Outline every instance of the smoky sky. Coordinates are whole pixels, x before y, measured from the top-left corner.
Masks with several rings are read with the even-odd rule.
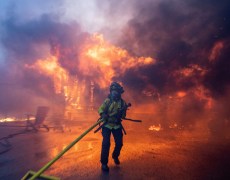
[[[125,0],[118,2],[114,0],[106,1],[98,1],[100,0],[79,2],[75,1],[32,1],[4,1],[0,6],[1,11],[0,16],[0,84],[1,89],[0,98],[0,105],[1,111],[9,109],[13,103],[15,108],[21,103],[20,97],[26,97],[29,91],[31,97],[35,96],[45,100],[51,96],[54,88],[50,79],[36,72],[24,68],[24,64],[32,64],[38,59],[44,58],[50,53],[57,56],[60,63],[71,75],[81,77],[81,73],[78,70],[78,55],[81,45],[92,33],[96,32],[103,33],[106,39],[118,46],[123,48],[129,52],[132,56],[148,56],[157,60],[156,64],[143,67],[130,69],[120,76],[119,72],[114,79],[123,82],[124,86],[138,93],[142,93],[146,88],[151,87],[162,94],[166,94],[175,92],[179,90],[187,90],[201,84],[208,88],[214,96],[222,96],[226,91],[230,82],[229,65],[230,27],[230,2],[226,0],[221,1],[213,0],[203,0],[205,1],[191,0],[186,1],[178,0],[157,0],[131,1]],[[183,79],[178,72],[184,68],[194,67],[194,63],[206,71],[205,76],[198,70],[190,76]],[[220,53],[212,63],[209,58],[214,46],[219,42],[223,43],[223,48],[220,49]],[[56,52],[57,45],[61,52]],[[6,103],[7,97],[11,100]],[[66,52],[66,48],[72,50]],[[22,104],[29,104],[29,101]],[[25,3],[24,7],[21,3]]]

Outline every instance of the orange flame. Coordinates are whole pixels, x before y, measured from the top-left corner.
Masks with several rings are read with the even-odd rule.
[[[207,72],[208,71],[197,64],[192,64],[188,66],[188,67],[180,69],[180,70],[175,72],[174,75],[174,76],[178,75],[182,75],[182,78],[190,77],[194,75],[196,73],[197,73],[201,76],[204,76]]]
[[[15,118],[6,117],[8,118],[4,118],[0,119],[0,123],[3,122],[11,122],[16,121]]]
[[[179,91],[177,94],[178,97],[182,98],[182,97],[186,96],[186,92],[182,91]]]
[[[81,50],[79,54],[78,66],[78,70],[84,78],[90,79],[91,92],[90,99],[90,103],[94,102],[93,101],[93,95],[94,83],[97,82],[101,88],[106,88],[111,82],[113,78],[117,76],[125,73],[127,69],[134,68],[138,68],[146,65],[153,64],[157,61],[149,57],[134,57],[130,55],[127,51],[119,47],[117,47],[105,41],[102,34],[94,34],[81,46]],[[49,77],[53,80],[56,95],[57,94],[64,94],[66,99],[72,105],[81,108],[81,100],[84,95],[86,86],[86,82],[84,80],[79,81],[79,78],[75,76],[71,76],[68,72],[68,70],[63,68],[57,59],[61,56],[60,55],[59,45],[55,45],[53,49],[55,55],[50,55],[46,58],[37,60],[35,64],[31,65],[24,65],[28,68],[32,68],[45,75]],[[66,52],[63,49],[61,52]],[[65,50],[69,51],[69,49]]]
[[[156,125],[158,126],[154,125],[150,126],[149,129],[149,130],[154,131],[160,131],[162,129],[160,124]]]
[[[94,79],[95,77],[95,72],[98,76],[96,78],[102,88],[106,88],[110,83],[113,77],[117,76],[118,74],[122,74],[128,69],[133,68],[137,68],[141,66],[153,64],[157,61],[149,57],[133,57],[125,50],[119,47],[117,47],[105,41],[102,34],[94,34],[83,46],[82,51],[80,57],[80,69],[83,75],[88,76]]]
[[[55,93],[58,94],[62,93],[67,81],[69,76],[67,71],[63,68],[62,68],[58,62],[58,60],[55,56],[51,56],[45,59],[39,59],[34,65],[30,66],[27,65],[27,67],[37,69],[40,73],[44,74],[53,78],[54,85],[55,89]]]

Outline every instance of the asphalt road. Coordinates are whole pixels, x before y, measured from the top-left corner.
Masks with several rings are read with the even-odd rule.
[[[112,160],[111,155],[114,145],[112,140],[109,163],[110,173],[103,173],[100,168],[100,161],[101,135],[99,131],[96,135],[92,131],[77,144],[59,160],[45,172],[45,174],[59,177],[64,180],[89,179],[158,179],[230,179],[230,140],[229,136],[218,138],[213,138],[208,130],[200,129],[191,131],[174,129],[157,131],[150,131],[148,127],[154,124],[151,120],[151,116],[145,116],[145,121],[141,123],[123,122],[128,134],[124,136],[124,145],[120,156],[121,166],[116,166]],[[35,171],[39,169],[58,154],[65,147],[95,122],[96,116],[90,120],[74,121],[65,124],[64,132],[58,129],[47,132],[44,130],[37,132],[29,132],[17,135],[5,141],[0,140],[0,180],[16,180],[22,178],[29,169]],[[24,128],[14,128],[0,127],[0,138],[22,131]]]

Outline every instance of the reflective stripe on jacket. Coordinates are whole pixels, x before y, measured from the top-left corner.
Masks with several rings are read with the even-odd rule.
[[[121,118],[125,118],[126,114],[126,110],[124,110],[124,106],[125,108],[126,106],[126,102],[122,99],[117,100],[119,101],[112,101],[108,98],[105,99],[105,100],[99,108],[98,113],[99,111],[99,114],[105,113],[108,114],[109,118],[108,117],[108,122],[105,127],[110,126],[112,128],[116,129],[120,127],[121,126],[117,123]],[[120,111],[121,115],[118,114],[119,112]],[[121,109],[122,109],[123,109],[122,112]],[[120,117],[119,119],[119,115]]]

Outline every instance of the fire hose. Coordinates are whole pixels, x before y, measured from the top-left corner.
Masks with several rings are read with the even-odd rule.
[[[99,119],[97,122],[88,129],[72,142],[63,150],[54,158],[45,165],[38,171],[36,172],[30,171],[20,180],[27,180],[27,179],[31,180],[35,180],[36,178],[41,176],[44,171],[45,171],[60,158],[71,148],[87,134],[99,124],[105,121],[103,119]],[[43,179],[57,179],[59,178],[44,176],[43,174]]]
[[[25,180],[29,179],[30,180],[34,180],[38,177],[42,177],[43,179],[58,180],[58,178],[57,177],[53,177],[44,175],[43,174],[46,170],[60,158],[70,149],[86,135],[98,125],[106,120],[99,118],[97,122],[94,124],[88,129],[72,142],[63,150],[54,158],[45,165],[38,171],[37,172],[31,171],[27,172],[27,174],[20,180]],[[135,122],[143,122],[140,120],[135,120],[127,118],[124,118],[124,120],[127,120]],[[102,127],[101,125],[100,127]]]
[[[12,146],[9,141],[9,139],[14,137],[15,136],[27,133],[29,131],[24,130],[16,133],[9,134],[8,136],[7,136],[0,138],[0,145],[6,148],[5,150],[1,151],[0,150],[0,154],[2,154],[8,152],[12,147]]]

